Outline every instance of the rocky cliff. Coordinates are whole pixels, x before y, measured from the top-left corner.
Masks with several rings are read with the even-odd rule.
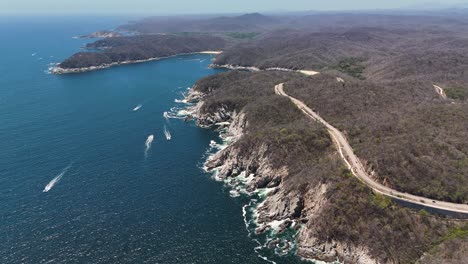
[[[192,110],[192,116],[201,127],[216,127],[229,144],[207,160],[205,166],[207,170],[215,173],[216,179],[226,182],[234,192],[250,196],[255,202],[252,211],[256,235],[267,234],[270,238],[263,246],[280,253],[289,252],[304,258],[351,263],[398,263],[413,262],[420,258],[423,252],[438,242],[452,224],[448,221],[429,217],[398,206],[388,199],[372,192],[349,173],[343,165],[326,130],[320,124],[307,121],[293,105],[283,98],[274,95],[273,88],[275,84],[296,78],[296,73],[259,72],[255,73],[231,72],[203,79],[189,91],[188,100],[196,103]],[[293,233],[293,235],[281,240],[282,233]]]

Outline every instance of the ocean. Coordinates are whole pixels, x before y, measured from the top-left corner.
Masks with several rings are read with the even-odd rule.
[[[71,38],[102,29],[111,29],[129,19],[121,17],[12,17],[0,17],[0,33],[2,37],[0,73],[0,263],[267,263],[255,249],[259,245],[249,234],[244,221],[243,209],[250,199],[246,197],[231,198],[228,188],[200,168],[209,153],[210,141],[222,142],[216,131],[200,128],[181,119],[166,119],[163,115],[166,111],[182,109],[183,105],[176,102],[198,79],[223,71],[208,68],[212,55],[190,55],[78,74],[60,75],[48,75],[48,68],[78,51],[90,40]],[[297,263],[294,257],[279,257],[267,252],[261,255],[279,263]],[[169,132],[172,140],[165,138]]]

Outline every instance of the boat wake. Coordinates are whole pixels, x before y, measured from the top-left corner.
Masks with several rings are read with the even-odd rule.
[[[145,157],[147,157],[147,154],[151,147],[152,143],[154,139],[154,135],[150,135],[150,137],[149,135],[145,143]]]
[[[142,105],[140,104],[136,106],[133,110],[134,112],[140,110],[142,107]]]
[[[46,185],[43,191],[44,192],[49,192],[62,178],[72,166],[72,162],[71,164],[67,166],[67,167],[63,169],[61,173],[59,174]]]
[[[165,136],[168,141],[171,140],[172,137],[170,132],[169,131],[165,125],[164,128],[164,132]]]

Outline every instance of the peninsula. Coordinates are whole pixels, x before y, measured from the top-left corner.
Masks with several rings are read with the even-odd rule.
[[[205,35],[182,36],[176,35],[137,35],[139,36],[115,37],[102,39],[90,44],[86,44],[86,49],[93,51],[78,52],[52,69],[52,73],[57,74],[82,72],[96,70],[118,65],[135,63],[154,60],[184,54],[223,50],[226,45],[226,41],[220,37]]]

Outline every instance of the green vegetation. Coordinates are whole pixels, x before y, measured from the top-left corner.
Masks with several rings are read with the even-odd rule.
[[[442,241],[444,241],[454,239],[461,239],[468,238],[468,224],[464,224],[466,225],[458,227],[453,227],[449,229],[448,233],[443,237]]]
[[[364,59],[358,58],[347,58],[345,59],[340,61],[337,66],[331,67],[334,69],[347,74],[351,76],[361,80],[365,80],[365,78],[363,74],[365,68],[362,64],[364,61]]]
[[[229,32],[231,33],[226,33],[226,37],[227,36],[231,38],[245,40],[249,40],[253,39],[259,35],[261,33],[255,32]]]
[[[448,97],[452,99],[461,100],[467,100],[468,98],[468,88],[456,87],[448,87],[450,88],[445,88],[444,90],[447,96]]]
[[[343,176],[348,177],[354,177],[354,176],[351,170],[350,170],[346,168],[342,168],[341,173]]]
[[[392,205],[392,201],[391,198],[388,197],[380,194],[375,193],[371,196],[372,198],[372,203],[382,209],[386,209],[387,208],[391,205]]]
[[[419,212],[420,215],[426,217],[424,216],[429,216],[429,211],[428,213],[425,209],[421,209]]]
[[[468,224],[453,226],[449,228],[443,236],[439,240],[434,243],[432,248],[416,263],[419,264],[430,264],[451,263],[456,264],[461,263],[465,263],[466,261],[468,249]]]

